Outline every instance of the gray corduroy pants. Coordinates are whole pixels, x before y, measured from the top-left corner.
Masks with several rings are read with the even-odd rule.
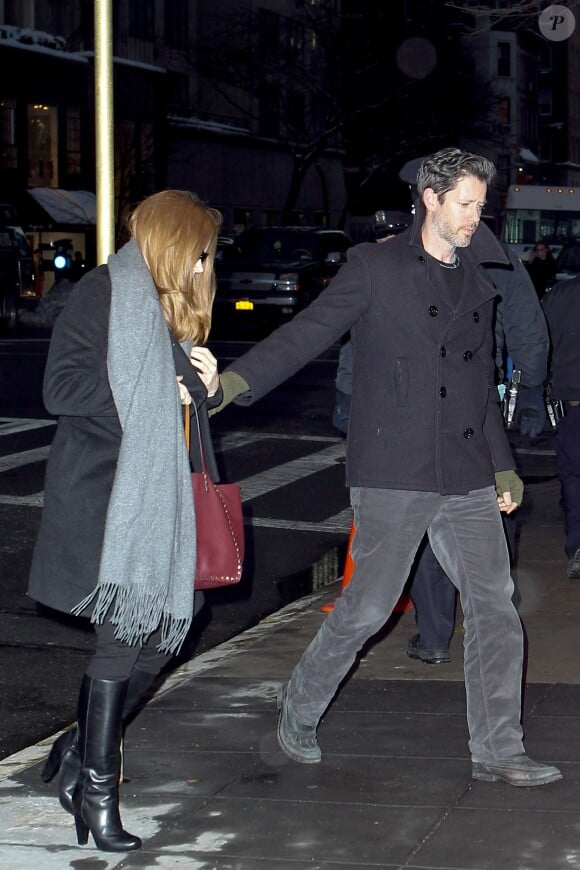
[[[288,701],[296,718],[304,724],[316,726],[364,643],[383,626],[399,598],[409,574],[417,548],[426,530],[435,555],[460,592],[465,624],[464,661],[470,753],[473,760],[484,762],[524,752],[521,722],[521,687],[523,660],[523,634],[520,619],[512,603],[513,583],[510,574],[509,556],[493,486],[461,495],[443,496],[436,493],[352,487],[351,495],[356,531],[351,551],[355,565],[353,576],[293,671],[288,688]]]

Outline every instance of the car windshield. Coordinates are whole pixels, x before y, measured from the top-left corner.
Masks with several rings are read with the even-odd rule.
[[[263,264],[270,263],[306,263],[316,260],[324,260],[329,253],[337,252],[342,254],[348,247],[348,240],[342,237],[340,233],[319,234],[288,230],[278,231],[256,231],[250,230],[241,234],[236,241],[235,250],[235,255],[244,261]]]

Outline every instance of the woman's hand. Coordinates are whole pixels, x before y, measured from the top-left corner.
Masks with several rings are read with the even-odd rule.
[[[182,382],[183,376],[176,376],[178,384],[179,395],[180,403],[183,405],[190,405],[192,402],[192,398],[186,386]]]
[[[209,398],[215,395],[219,388],[218,364],[216,359],[207,347],[192,347],[190,354],[190,362],[195,368],[202,382],[206,388],[207,392]]]

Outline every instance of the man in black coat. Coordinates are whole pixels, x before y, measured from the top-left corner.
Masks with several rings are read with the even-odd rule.
[[[550,366],[552,398],[561,402],[565,410],[565,416],[558,422],[555,444],[565,521],[565,550],[569,560],[567,575],[570,580],[580,580],[580,277],[559,282],[543,297],[542,304],[548,323],[551,342],[551,353]]]
[[[486,269],[498,293],[495,322],[496,364],[500,372],[504,370],[506,353],[511,357],[514,368],[522,372],[516,411],[516,422],[522,435],[536,438],[542,430],[546,419],[544,396],[544,384],[546,377],[549,340],[545,318],[533,285],[524,266],[512,252],[506,251],[510,264],[486,264]],[[414,605],[418,632],[409,639],[407,653],[410,658],[420,660],[431,666],[450,662],[449,645],[455,626],[456,588],[443,571],[427,541],[416,563],[410,595]],[[516,518],[504,515],[504,525],[511,557],[515,559]],[[473,243],[474,247],[478,243],[480,235],[490,231],[482,225]]]
[[[307,764],[322,760],[315,732],[320,719],[365,642],[381,628],[397,603],[425,531],[437,558],[460,591],[466,624],[465,675],[473,778],[489,781],[504,780],[513,785],[541,785],[562,778],[557,767],[535,763],[525,754],[521,722],[522,626],[512,602],[513,586],[500,511],[513,512],[523,494],[504,429],[494,381],[492,319],[495,290],[481,265],[491,259],[507,263],[505,252],[493,238],[487,252],[469,250],[495,169],[487,159],[451,147],[424,159],[418,174],[419,207],[412,228],[383,245],[365,244],[350,248],[348,260],[326,290],[306,309],[236,361],[222,377],[225,402],[235,397],[239,405],[255,402],[351,329],[354,354],[352,408],[347,444],[347,482],[350,487],[356,531],[352,549],[355,570],[351,580],[279,694],[278,742],[289,757]]]

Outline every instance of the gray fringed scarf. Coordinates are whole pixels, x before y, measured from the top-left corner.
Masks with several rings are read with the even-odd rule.
[[[108,259],[112,287],[107,360],[109,381],[122,428],[120,452],[107,514],[98,585],[72,612],[79,613],[94,600],[93,622],[101,623],[109,611],[117,639],[128,644],[142,642],[162,624],[162,636],[159,650],[168,653],[177,652],[186,635],[193,615],[193,578],[196,553],[195,520],[189,462],[184,439],[183,426],[169,332],[163,316],[156,289],[136,242],[131,239],[119,252]]]

